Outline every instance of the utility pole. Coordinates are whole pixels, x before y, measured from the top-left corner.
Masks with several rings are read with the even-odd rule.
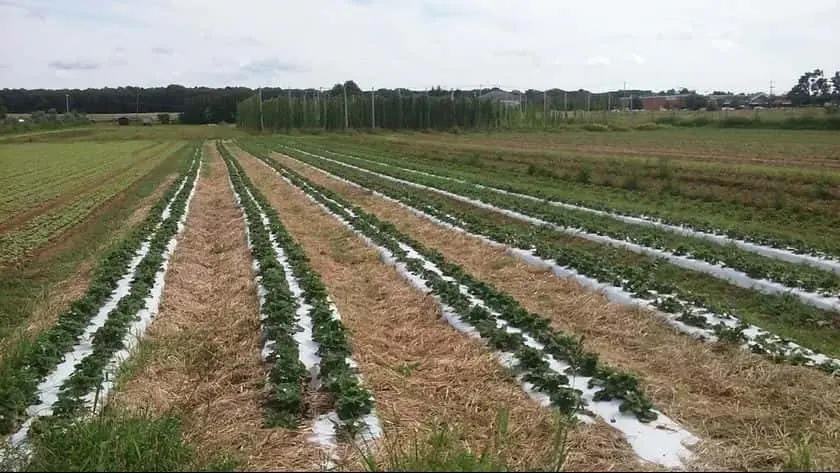
[[[404,125],[403,114],[403,104],[401,94],[401,89],[399,88],[397,89],[398,97],[398,105],[399,103],[398,112],[398,129],[402,129]]]
[[[260,123],[260,128],[261,134],[264,130],[264,122],[263,109],[262,90],[260,87],[258,90],[259,95],[258,96],[259,105]]]
[[[69,113],[69,94],[65,94],[66,104],[66,113],[70,114]]]
[[[626,98],[626,81],[624,81],[622,96],[622,97]],[[629,109],[630,108],[632,108],[632,98],[628,104]]]
[[[304,89],[303,96],[303,128],[306,128],[308,124],[307,121],[308,111],[307,104],[306,89]]]
[[[289,122],[289,128],[294,128],[295,123],[294,120],[294,110],[293,106],[292,101],[291,89],[287,89],[287,94],[289,106],[290,117]]]
[[[431,128],[431,120],[430,103],[430,99],[429,90],[427,90],[426,93],[426,99],[427,117],[426,122],[427,128]]]
[[[140,92],[140,88],[137,89],[136,98],[136,111],[135,116],[136,120],[139,120],[139,102]]]
[[[454,89],[450,89],[450,101],[451,117],[451,121],[453,126],[458,126],[458,124],[456,112],[456,107],[454,99]]]
[[[548,111],[547,96],[547,90],[544,90],[544,104],[543,119],[543,123],[545,129],[547,126]]]
[[[326,131],[327,125],[327,105],[326,101],[322,96],[322,90],[319,86],[318,99],[319,104],[322,103],[323,110],[323,114],[321,116],[321,124]]]
[[[481,99],[480,99],[483,89],[483,84],[480,84],[477,99],[477,126],[480,127],[481,125]]]
[[[564,120],[566,120],[568,119],[568,115],[567,96],[567,91],[564,90]]]
[[[373,87],[372,86],[371,93],[371,113],[372,125],[372,129],[376,129],[375,118],[375,92]]]
[[[345,124],[344,128],[346,131],[349,127],[348,106],[347,101],[346,82],[343,86],[344,109],[344,118]]]

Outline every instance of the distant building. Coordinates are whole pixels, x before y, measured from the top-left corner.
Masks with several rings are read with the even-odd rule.
[[[494,90],[479,96],[479,100],[489,100],[501,103],[511,107],[519,107],[522,101],[521,94],[513,92],[508,92],[501,90]]]
[[[662,95],[644,96],[640,98],[643,110],[654,111],[660,110],[679,109],[684,108],[686,99],[690,95],[686,94],[679,94],[675,95]]]
[[[761,107],[768,107],[770,104],[770,97],[765,93],[759,93],[750,97],[747,103],[748,106],[752,108]]]
[[[713,105],[722,108],[732,108],[736,105],[736,96],[731,94],[712,94],[707,96],[708,101],[709,105]]]

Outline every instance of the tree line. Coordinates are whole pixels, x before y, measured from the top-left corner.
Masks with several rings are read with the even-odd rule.
[[[343,125],[343,98],[346,91],[348,98],[348,114],[361,124],[363,117],[370,117],[371,101],[380,125],[399,124],[413,116],[418,123],[451,126],[497,121],[509,121],[510,102],[517,102],[529,120],[548,111],[549,118],[575,111],[604,111],[617,108],[641,108],[640,97],[655,94],[650,90],[615,90],[596,94],[583,89],[573,90],[551,89],[544,91],[531,89],[507,92],[497,88],[461,90],[433,89],[421,91],[400,88],[375,90],[371,100],[371,91],[364,91],[352,80],[325,90],[311,88],[303,89],[264,88],[260,91],[266,105],[280,111],[268,113],[271,126],[282,128],[287,120],[305,120],[307,125],[317,119],[320,125],[330,127],[336,122]],[[243,121],[252,112],[248,104],[254,104],[257,90],[245,87],[208,88],[171,85],[153,88],[125,87],[90,89],[0,89],[0,120],[8,113],[65,112],[68,106],[71,112],[80,114],[181,113],[181,123],[195,124]],[[794,106],[820,105],[832,101],[840,101],[840,70],[828,78],[820,68],[803,74],[787,95]],[[689,95],[684,106],[695,110],[713,106],[705,96],[684,88],[658,91],[660,95]],[[508,105],[501,107],[498,102],[505,99]],[[715,95],[733,95],[716,90]],[[313,107],[316,101],[319,105],[318,114]],[[734,97],[746,98],[747,94],[739,94]]]
[[[69,104],[69,111],[83,114],[181,113],[181,123],[198,124],[236,121],[237,104],[255,95],[257,90],[245,87],[210,88],[206,87],[186,87],[179,85],[153,88],[125,87],[91,89],[0,89],[0,120],[7,113],[23,114],[38,111],[58,113],[65,113]],[[541,102],[547,97],[552,109],[575,110],[604,110],[611,104],[614,108],[622,95],[638,97],[651,92],[643,90],[616,91],[596,94],[582,89],[571,91],[552,89],[545,92],[530,89],[523,92],[515,91],[511,92],[520,102]],[[353,80],[325,90],[311,88],[301,89],[262,88],[263,100],[286,98],[314,100],[315,97],[336,98],[343,95],[346,85],[347,95],[354,98],[369,95],[371,91],[362,91]],[[378,98],[409,97],[416,94],[432,97],[448,97],[452,95],[460,99],[473,98],[493,92],[503,92],[497,88],[488,88],[454,91],[438,88],[422,91],[412,91],[403,88],[378,90],[374,92]]]
[[[181,113],[181,122],[194,124],[203,123],[234,122],[237,103],[253,95],[254,90],[244,87],[209,88],[205,87],[194,87],[190,88],[178,85],[170,85],[166,87],[145,88],[135,87],[126,87],[91,89],[0,89],[0,118],[7,113],[23,114],[39,111],[65,113],[69,104],[69,112],[85,114],[100,114],[163,113]]]
[[[816,69],[802,74],[797,83],[790,91],[787,96],[794,106],[813,105],[822,105],[830,101],[835,101],[840,102],[840,71],[835,72],[832,77],[826,77],[822,69]]]
[[[237,124],[241,127],[258,130],[276,130],[307,128],[337,129],[352,128],[431,129],[474,128],[503,128],[546,125],[566,120],[569,113],[584,110],[605,112],[611,108],[618,108],[624,95],[625,107],[633,103],[639,109],[639,97],[649,91],[622,91],[594,94],[584,90],[566,91],[555,89],[544,91],[529,90],[507,92],[497,88],[469,90],[446,90],[439,87],[423,91],[400,89],[361,90],[353,80],[326,90],[286,90],[266,89],[255,95],[240,103],[237,109]]]

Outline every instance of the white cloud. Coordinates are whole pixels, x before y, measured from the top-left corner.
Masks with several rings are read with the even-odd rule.
[[[588,66],[605,66],[610,64],[610,58],[605,56],[595,56],[587,58],[583,63]]]
[[[711,41],[711,44],[714,49],[719,51],[723,53],[731,53],[735,51],[738,47],[737,43],[729,39],[721,38],[716,38]]]
[[[592,3],[522,0],[514,5],[504,0],[276,0],[114,0],[104,3],[93,0],[74,0],[73,5],[51,0],[0,0],[0,29],[5,33],[0,55],[0,87],[99,87],[131,84],[149,86],[178,82],[184,85],[326,87],[351,78],[364,87],[469,87],[495,85],[518,89],[554,87],[599,90],[620,88],[626,80],[630,88],[666,89],[678,84],[697,89],[757,90],[771,81],[791,85],[805,69],[837,67],[840,45],[834,38],[835,19],[840,17],[840,4],[835,0],[812,0],[808,9],[790,9],[786,0],[766,0],[759,9],[752,0],[713,0],[692,4],[662,0],[602,0],[594,9]],[[56,70],[50,64],[75,62],[98,65],[97,69]]]

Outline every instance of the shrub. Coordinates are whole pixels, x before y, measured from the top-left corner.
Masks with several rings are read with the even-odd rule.
[[[576,181],[583,184],[590,184],[592,177],[592,171],[591,167],[584,165],[579,169]]]
[[[660,127],[654,122],[646,122],[648,123],[643,123],[636,126],[635,129],[641,131],[649,131],[656,130]]]
[[[605,132],[610,130],[609,126],[605,125],[606,124],[594,123],[590,123],[583,126],[583,129],[588,131],[599,132]]]
[[[637,172],[634,170],[631,175],[627,176],[624,181],[622,185],[624,189],[633,191],[639,189],[639,180]]]

